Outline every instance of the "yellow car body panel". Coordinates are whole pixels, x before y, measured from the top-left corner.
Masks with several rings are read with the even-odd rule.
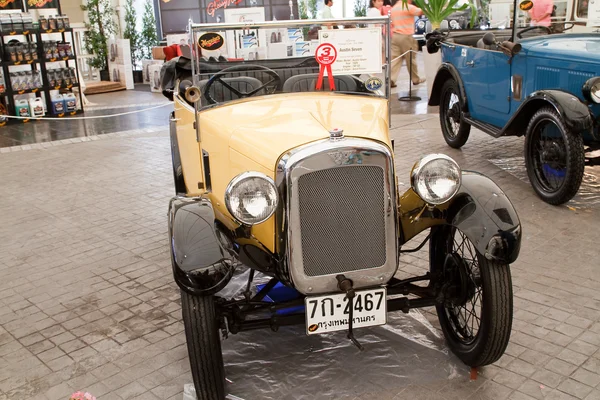
[[[201,161],[201,149],[198,145],[196,131],[194,127],[195,118],[194,111],[184,100],[177,98],[175,100],[174,113],[177,126],[177,138],[184,180],[186,185],[188,196],[199,196],[204,190],[199,183],[204,183],[204,176],[203,165]]]
[[[231,102],[218,108],[206,110],[200,113],[200,130],[203,142],[205,136],[217,135],[223,140],[228,141],[230,147],[248,156],[265,167],[274,171],[278,158],[287,151],[304,144],[329,137],[329,130],[337,128],[343,129],[345,137],[357,137],[378,140],[390,146],[388,131],[388,107],[386,99],[357,95],[338,94],[329,92],[312,93],[279,94]]]
[[[312,93],[281,94],[234,101],[217,108],[205,110],[199,113],[200,143],[193,128],[194,110],[182,99],[175,95],[177,130],[182,167],[188,196],[195,196],[204,193],[221,214],[232,217],[226,208],[224,194],[229,183],[235,176],[247,171],[258,171],[274,179],[276,166],[280,157],[288,151],[302,145],[330,137],[329,131],[336,128],[343,129],[346,137],[366,138],[379,141],[391,148],[388,130],[388,104],[385,98],[324,92]],[[266,221],[252,227],[252,235],[271,251],[275,252],[275,225],[273,216]],[[205,182],[201,156],[203,150],[207,152],[210,160],[210,194],[203,189],[198,189],[198,183]]]

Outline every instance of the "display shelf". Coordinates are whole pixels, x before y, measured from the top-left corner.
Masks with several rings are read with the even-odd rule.
[[[43,87],[33,89],[17,90],[19,91],[7,90],[7,91],[3,93],[3,95],[8,96],[20,95],[30,93],[35,93],[47,90],[49,89],[45,86],[41,86]]]
[[[38,64],[44,62],[43,60],[37,59],[38,60],[18,61],[4,61],[0,64],[2,65],[9,66],[15,66],[19,65],[19,66],[35,64],[37,63]]]
[[[40,30],[38,31],[42,34],[50,34],[57,33],[72,32],[73,30],[73,28],[64,28],[62,29],[57,29],[51,30],[53,29],[45,30]]]
[[[56,90],[67,89],[71,89],[75,87],[79,87],[80,86],[79,83],[73,83],[75,84],[65,85],[55,86],[51,86],[50,85],[49,90]]]
[[[5,77],[6,85],[5,91],[0,94],[5,104],[7,114],[16,116],[16,95],[22,95],[34,92],[38,98],[43,95],[46,110],[52,110],[52,100],[50,94],[51,90],[65,90],[74,93],[71,89],[80,87],[79,82],[68,85],[50,86],[48,71],[52,70],[54,63],[65,62],[67,68],[74,69],[75,77],[79,76],[79,67],[75,52],[73,28],[69,27],[58,29],[42,29],[38,24],[34,24],[32,29],[15,29],[9,30],[4,27],[4,32],[0,32],[0,54],[6,54],[7,45],[12,36],[24,36],[24,40],[19,38],[22,43],[36,44],[36,53],[39,59],[23,61],[0,61],[0,69]],[[13,91],[8,80],[11,72],[16,72],[10,67],[32,65],[31,69],[39,71],[42,79],[42,87],[33,89]],[[46,59],[43,44],[44,40],[54,40],[53,35],[62,36],[62,42],[71,42],[73,55],[58,58]],[[83,95],[80,89],[77,96],[80,109],[72,113],[55,114],[46,114],[51,118],[60,118],[85,112],[82,107]],[[16,123],[23,123],[32,120],[9,119],[7,124]],[[59,2],[58,15],[62,15]]]
[[[47,63],[54,62],[58,62],[71,60],[75,60],[75,56],[68,56],[60,58],[45,59],[44,57],[43,62]]]
[[[13,36],[35,34],[39,33],[37,29],[29,29],[27,30],[17,30],[4,32],[0,32],[0,37]]]

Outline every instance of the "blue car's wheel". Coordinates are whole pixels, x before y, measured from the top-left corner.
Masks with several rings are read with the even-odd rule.
[[[585,157],[583,140],[580,134],[569,131],[554,108],[545,106],[534,114],[528,126],[525,144],[525,158],[529,179],[535,191],[545,202],[555,205],[560,205],[570,200],[578,191],[583,178],[585,163]]]
[[[458,87],[458,83],[453,79],[449,79],[443,86],[441,92],[441,97],[439,114],[442,131],[445,140],[450,147],[459,148],[465,144],[469,137],[471,126],[463,120],[463,111],[464,101]]]

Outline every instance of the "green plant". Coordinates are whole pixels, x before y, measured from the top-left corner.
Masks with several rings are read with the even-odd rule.
[[[302,19],[309,19],[309,17],[307,11],[307,6],[305,2],[301,0],[298,2],[299,18]]]
[[[156,29],[156,23],[154,13],[154,11],[151,0],[146,0],[142,21],[142,30],[139,41],[141,50],[142,58],[148,59],[152,58],[152,47],[158,45],[158,39]]]
[[[87,0],[86,5],[81,5],[81,9],[87,12],[87,20],[85,23],[86,31],[84,35],[85,48],[87,52],[95,56],[89,60],[89,65],[100,70],[106,70],[108,67],[108,49],[107,42],[109,37],[118,33],[118,27],[114,20],[115,12],[109,0]]]
[[[477,17],[477,9],[474,3],[471,1],[460,6],[457,6],[459,0],[413,0],[414,5],[422,10],[424,15],[427,17],[430,22],[433,29],[439,29],[441,22],[453,13],[458,11],[462,11],[470,7],[471,11],[471,26],[473,26]],[[407,0],[402,0],[403,6],[407,8]]]
[[[317,16],[317,12],[318,8],[317,4],[317,0],[308,0],[308,11],[311,19],[315,19]]]
[[[129,39],[130,45],[131,61],[134,68],[138,65],[140,58],[141,60],[139,49],[140,34],[138,32],[136,27],[137,23],[137,17],[135,9],[133,4],[133,0],[127,0],[125,6],[125,29],[123,33],[123,39]]]
[[[365,0],[355,0],[354,7],[354,13],[355,17],[362,17],[366,16],[367,8],[367,1]]]

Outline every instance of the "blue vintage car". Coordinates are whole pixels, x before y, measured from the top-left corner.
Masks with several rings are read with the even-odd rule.
[[[442,63],[433,84],[429,105],[440,106],[440,122],[444,138],[450,147],[459,148],[466,144],[472,125],[494,137],[509,136],[525,136],[525,159],[529,179],[536,193],[547,203],[558,205],[569,201],[578,191],[583,177],[585,165],[600,164],[598,159],[586,157],[586,153],[600,149],[600,33],[580,34],[569,33],[553,34],[554,30],[537,26],[523,29],[513,28],[508,37],[500,38],[498,33],[482,32],[477,40],[473,36],[452,40],[452,35],[435,32],[429,36],[427,46],[430,53],[441,49]]]

